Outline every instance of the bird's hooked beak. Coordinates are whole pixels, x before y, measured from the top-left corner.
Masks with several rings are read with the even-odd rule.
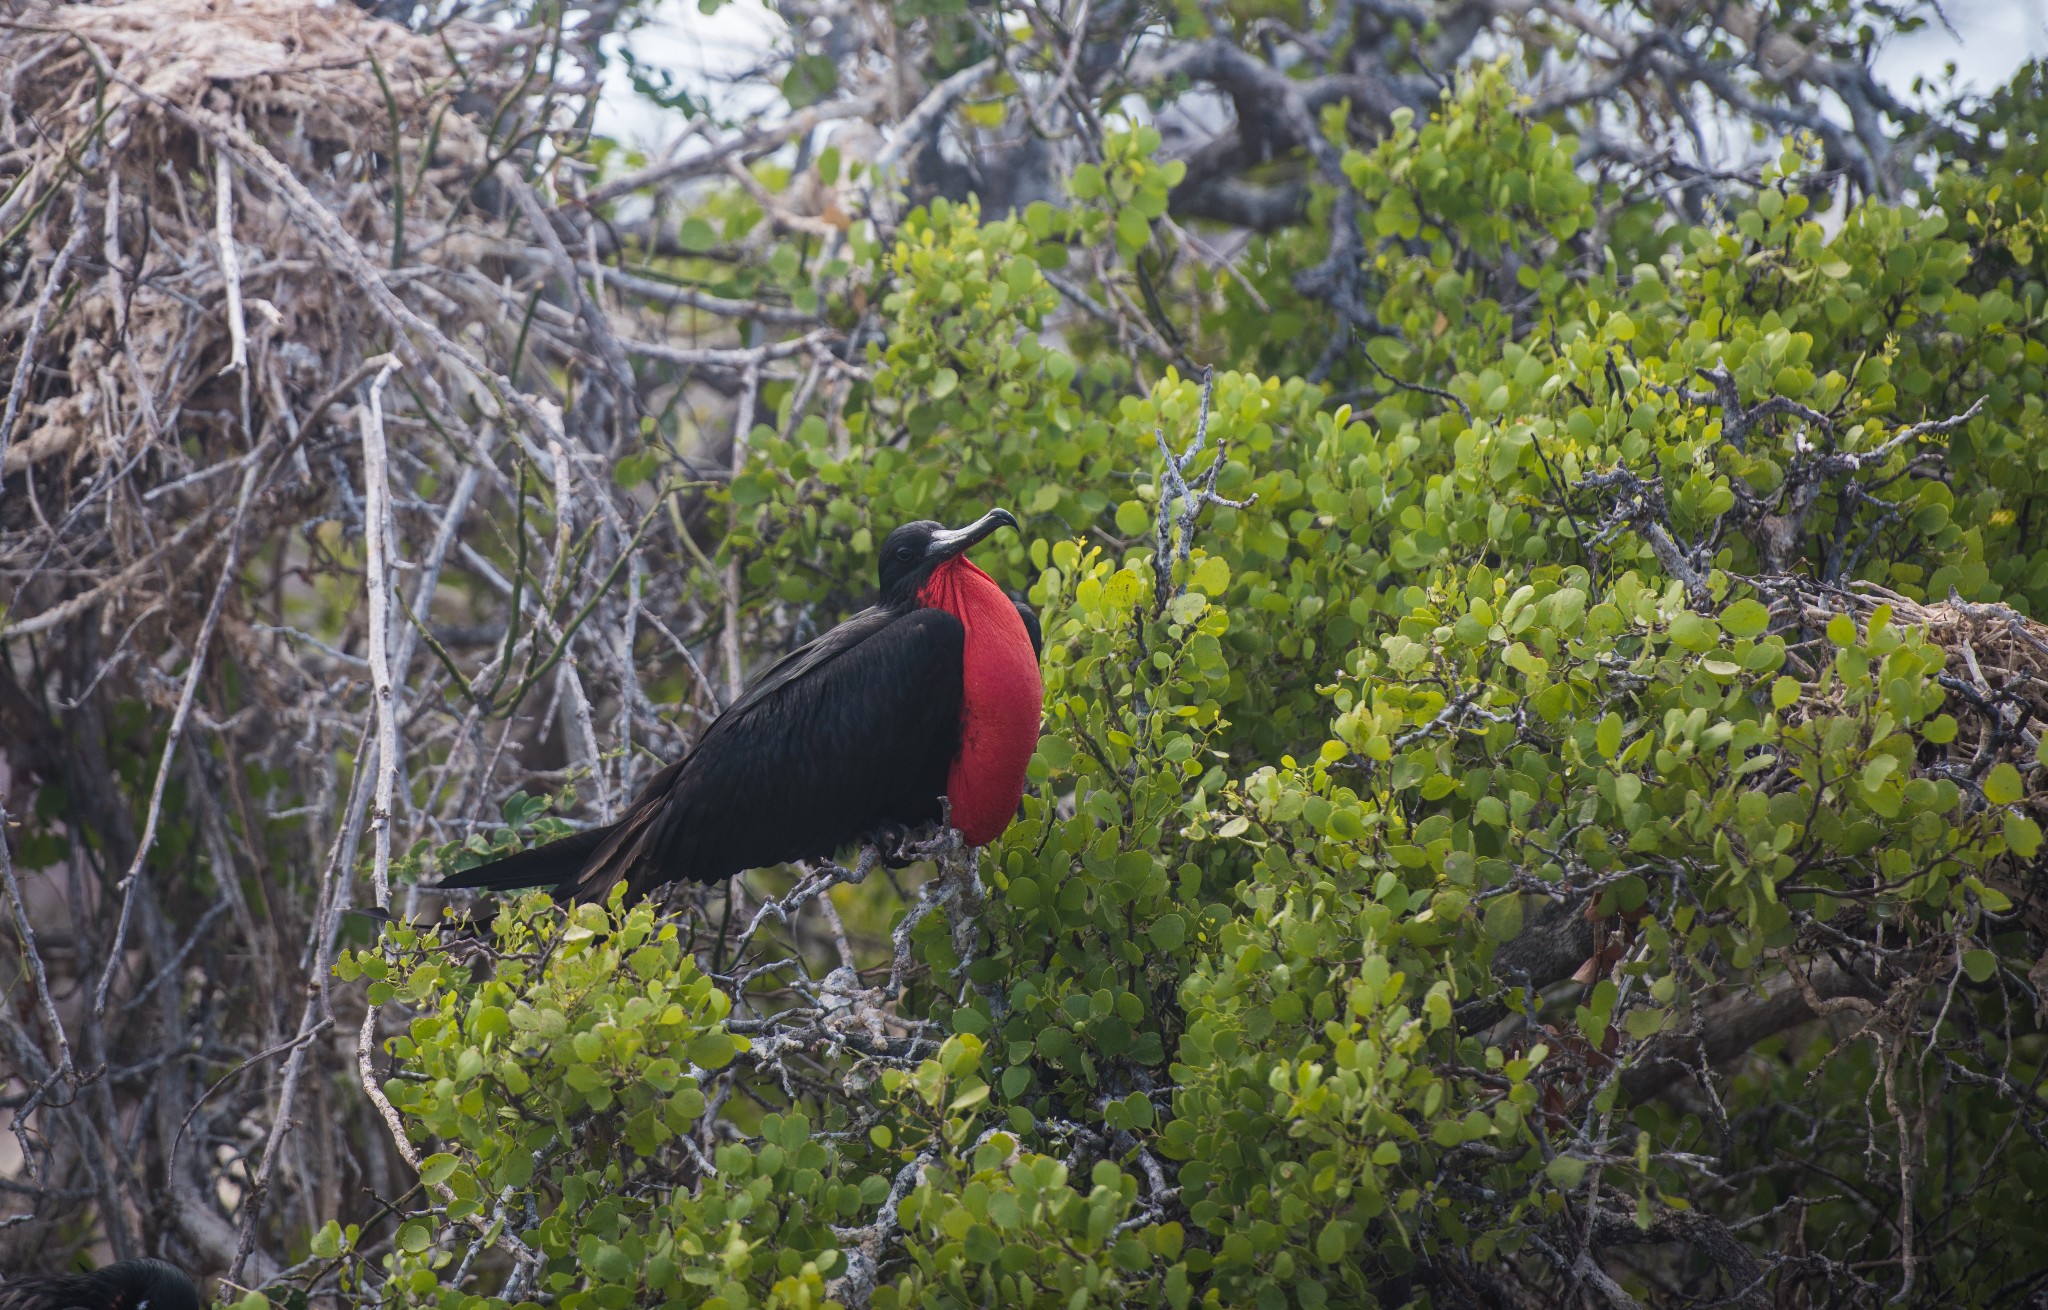
[[[926,549],[926,561],[936,564],[960,554],[990,535],[1000,527],[1020,528],[1019,520],[1008,509],[996,508],[963,528],[936,532],[930,537]]]

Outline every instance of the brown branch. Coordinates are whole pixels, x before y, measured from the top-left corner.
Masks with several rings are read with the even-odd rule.
[[[880,107],[879,97],[861,96],[814,106],[798,112],[784,122],[750,130],[703,153],[666,161],[628,174],[591,189],[583,202],[588,207],[597,207],[635,191],[717,173],[724,169],[728,160],[745,162],[764,157],[788,142],[808,134],[824,123],[836,120],[869,117]]]
[[[1620,1075],[1624,1094],[1637,1102],[1652,1097],[1679,1081],[1725,1065],[1767,1038],[1815,1019],[1841,1013],[1868,1015],[1874,1011],[1876,998],[1867,982],[1829,962],[1807,970],[1788,960],[1785,974],[1760,995],[1748,993],[1730,997],[1706,1007],[1699,1016],[1697,1033],[1671,1033],[1660,1036]]]

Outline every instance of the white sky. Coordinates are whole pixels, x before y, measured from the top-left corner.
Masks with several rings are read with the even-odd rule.
[[[716,115],[733,120],[772,108],[780,98],[755,81],[738,91],[727,84],[756,65],[786,26],[758,0],[730,0],[709,17],[700,13],[694,0],[665,0],[657,6],[654,19],[631,35],[632,52],[640,63],[669,70],[690,93],[708,99]],[[596,122],[597,131],[652,154],[660,154],[688,125],[679,112],[660,109],[635,94],[619,63],[610,60]]]
[[[1881,79],[1903,95],[1908,94],[1916,75],[1939,80],[1947,63],[1956,63],[1958,86],[1986,93],[2005,81],[2025,60],[2048,55],[2048,0],[1945,0],[1944,7],[1955,36],[1937,22],[1914,34],[1897,38],[1880,52],[1874,63]]]

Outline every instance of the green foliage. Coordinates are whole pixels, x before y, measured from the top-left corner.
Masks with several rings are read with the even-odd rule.
[[[1464,587],[1426,596],[1333,690],[1336,735],[1312,765],[1260,770],[1232,793],[1219,835],[1242,845],[1252,876],[1238,887],[1241,913],[1181,988],[1190,1015],[1167,1138],[1197,1221],[1244,1240],[1218,1269],[1249,1294],[1282,1249],[1307,1263],[1322,1220],[1374,1235],[1396,1269],[1411,1247],[1509,1251],[1552,1187],[1576,1188],[1594,1161],[1554,1151],[1561,1122],[1534,1114],[1545,1076],[1543,1044],[1487,1046],[1453,1026],[1453,1004],[1488,991],[1489,955],[1523,927],[1522,896],[1572,880],[1599,888],[1599,913],[1648,913],[1616,979],[1601,982],[1575,1009],[1562,1040],[1580,1050],[1644,1044],[1685,1029],[1722,961],[1746,972],[1797,940],[1793,912],[1825,924],[1850,913],[1840,891],[1898,923],[1949,931],[2004,901],[1985,881],[2010,849],[1996,811],[1966,812],[1954,782],[1909,777],[1916,736],[1938,726],[1940,651],[1878,618],[1847,637],[1811,694],[1834,710],[1792,722],[1770,696],[1786,647],[1777,635],[1755,639],[1756,604],[1738,600],[1715,622],[1626,574],[1591,608],[1576,568],[1509,589],[1481,567]],[[1604,1162],[1605,1184],[1648,1201],[1684,1196],[1681,1170]],[[1707,1149],[1696,1123],[1655,1148]],[[1356,1253],[1350,1242],[1333,1274],[1358,1293]],[[1592,1099],[1603,1114],[1625,1104],[1615,1081]]]
[[[1411,110],[1396,110],[1392,130],[1370,154],[1348,153],[1344,173],[1368,203],[1371,233],[1382,238],[1417,239],[1428,225],[1432,243],[1445,240],[1491,255],[1525,246],[1531,231],[1540,231],[1559,241],[1569,240],[1585,223],[1592,190],[1573,168],[1576,140],[1557,136],[1546,124],[1524,124],[1513,112],[1514,91],[1502,77],[1482,76],[1419,127]]]
[[[856,1133],[837,1107],[817,1126],[801,1112],[740,1114],[746,1139],[696,1146],[708,1107],[702,1086],[752,1047],[726,1025],[731,1004],[681,948],[678,930],[647,905],[582,906],[565,913],[537,894],[501,908],[488,946],[473,941],[459,960],[428,931],[393,926],[379,946],[345,955],[337,975],[368,980],[370,1000],[405,1004],[414,1016],[405,1035],[387,1043],[399,1071],[383,1088],[421,1151],[420,1184],[434,1199],[399,1226],[381,1272],[387,1302],[469,1307],[506,1303],[457,1291],[480,1250],[504,1244],[511,1223],[536,1255],[528,1295],[545,1293],[566,1307],[712,1303],[732,1307],[819,1306],[825,1279],[846,1265],[834,1232],[875,1218],[885,1200],[931,1287],[998,1287],[1007,1305],[1143,1305],[1134,1277],[1180,1251],[1177,1228],[1125,1225],[1137,1184],[1108,1163],[1097,1164],[1090,1189],[1077,1191],[1060,1161],[1019,1150],[1015,1135],[994,1128],[983,1042],[968,1034],[945,1040],[930,1059],[884,1073],[876,1092],[881,1125]],[[348,1259],[361,1235],[332,1223],[311,1240],[315,1258]],[[921,1176],[895,1209],[889,1178],[905,1163]],[[879,1294],[876,1304],[916,1302],[909,1281]]]
[[[1936,183],[1924,209],[1867,203],[1824,227],[1801,187],[1806,147],[1794,141],[1747,207],[1704,225],[1658,230],[1574,171],[1574,141],[1521,117],[1498,73],[1483,73],[1343,166],[1362,196],[1377,387],[1354,410],[1306,379],[1325,343],[1273,332],[1317,312],[1275,281],[1264,319],[1231,294],[1209,322],[1217,353],[1262,371],[1218,373],[1207,426],[1219,493],[1163,596],[1152,552],[1161,441],[1179,452],[1198,426],[1203,388],[1172,370],[1148,387],[1087,335],[1045,339],[1067,241],[1105,241],[1138,266],[1177,174],[1140,130],[1073,179],[1073,206],[985,222],[973,207],[933,203],[869,258],[886,335],[846,431],[757,429],[752,464],[730,489],[751,603],[845,604],[889,525],[1010,505],[1028,526],[981,561],[1041,610],[1047,715],[1021,819],[979,858],[989,895],[963,937],[935,915],[910,934],[928,976],[902,1007],[939,1030],[904,1060],[853,1064],[847,1091],[777,1083],[773,1055],[727,1027],[730,1004],[649,906],[554,912],[534,897],[499,914],[483,966],[411,928],[343,965],[415,1014],[385,1089],[421,1152],[431,1200],[399,1229],[386,1300],[478,1307],[450,1278],[471,1245],[525,1241],[560,1305],[819,1305],[857,1259],[883,1255],[875,1306],[1425,1304],[1428,1271],[1527,1262],[1578,1207],[1612,1203],[1645,1233],[1677,1215],[1746,1220],[1820,1175],[1853,1177],[1937,1100],[1954,1134],[1930,1151],[1983,1170],[1981,1186],[1950,1191],[1931,1156],[1913,1184],[1953,1209],[1946,1241],[1920,1253],[1965,1300],[1990,1295],[1988,1253],[2029,1250],[2048,1160],[2017,1138],[1986,1159],[2013,1086],[2039,1076],[2043,1040],[2012,984],[2033,964],[2008,914],[2038,871],[2042,789],[2031,758],[1951,768],[1962,708],[1942,681],[1949,652],[1897,608],[1959,596],[2037,610],[2048,602],[2039,161]],[[1876,941],[1899,962],[1889,1023],[1768,1045],[1721,1082],[1713,1106],[1655,1098],[1711,1003],[1789,989]],[[1613,945],[1568,995],[1512,985],[1494,966],[1556,896],[1580,897]],[[1837,1196],[1752,1237],[1849,1256],[1839,1234],[1871,1229],[1870,1213]],[[1882,584],[1893,601],[1802,611],[1788,572]],[[1883,1102],[1871,1139],[1827,1128]],[[748,1090],[709,1108],[711,1079]]]

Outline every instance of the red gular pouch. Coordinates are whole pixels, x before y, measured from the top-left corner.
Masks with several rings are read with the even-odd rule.
[[[964,627],[963,675],[959,749],[950,768],[946,787],[951,823],[971,846],[982,846],[995,839],[1015,817],[1023,794],[1028,763],[1035,749],[1041,723],[1043,688],[1037,656],[1016,606],[991,577],[961,555],[937,565],[919,593],[920,604],[952,614]]]

